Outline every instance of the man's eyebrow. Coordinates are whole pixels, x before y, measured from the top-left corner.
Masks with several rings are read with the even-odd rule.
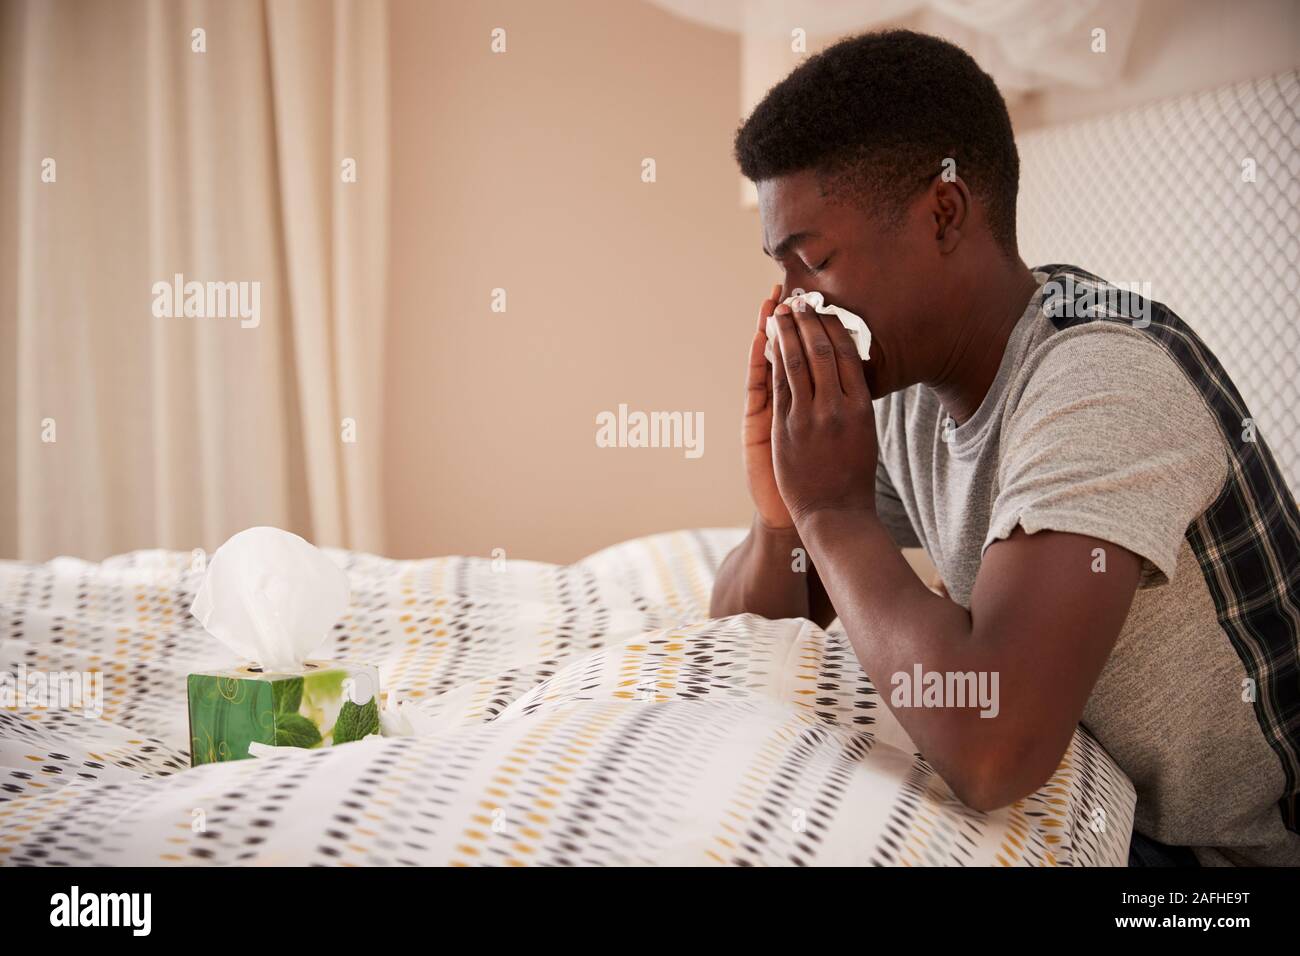
[[[789,235],[778,243],[770,253],[764,245],[763,252],[771,258],[778,259],[785,255],[791,248],[807,239],[820,237],[819,233],[811,231],[801,231]]]

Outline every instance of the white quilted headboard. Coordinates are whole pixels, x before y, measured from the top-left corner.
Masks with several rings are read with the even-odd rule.
[[[1028,265],[1069,262],[1114,283],[1150,282],[1150,297],[1167,305],[1194,329],[1219,358],[1248,405],[1294,494],[1300,487],[1300,205],[1300,79],[1293,72],[1099,118],[1031,132],[1017,138],[1022,164],[1018,227],[1021,254]]]

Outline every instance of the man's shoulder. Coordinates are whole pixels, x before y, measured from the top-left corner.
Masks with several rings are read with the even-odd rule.
[[[1214,461],[1216,472],[1227,466],[1227,442],[1209,398],[1198,386],[1193,373],[1160,341],[1121,322],[1091,322],[1059,328],[1054,326],[1040,330],[1040,337],[1030,347],[1009,388],[1002,413],[1004,429],[1016,433],[1018,423],[1029,422],[1036,431],[1057,422],[1096,442],[1112,441],[1117,427],[1136,433],[1157,444],[1196,444]],[[1042,318],[1040,324],[1050,326],[1050,320]]]
[[[1050,380],[1057,388],[1071,393],[1087,391],[1098,395],[1105,389],[1128,389],[1134,394],[1164,395],[1167,399],[1205,404],[1188,371],[1160,342],[1123,323],[1097,322],[1059,327],[1041,313],[1031,329],[1031,340],[1021,364],[1016,370],[1011,394],[1016,395]]]
[[[1127,320],[1054,321],[1045,307],[1036,318],[1032,337],[1007,392],[1001,413],[1000,472],[1009,476],[1031,466],[1027,463],[1051,461],[1054,476],[1075,480],[1084,475],[1117,484],[1144,469],[1173,470],[1185,476],[1165,496],[1182,498],[1179,514],[1198,514],[1214,501],[1230,474],[1231,449],[1210,395],[1200,388],[1194,371],[1162,339]],[[1132,309],[1139,317],[1143,306]]]
[[[1225,394],[1203,386],[1208,380],[1225,384],[1235,397],[1236,391],[1214,355],[1177,314],[1151,297],[1149,282],[1108,281],[1073,265],[1051,264],[1033,270],[1042,283],[1041,303],[1030,331],[1030,345],[1016,374],[1021,391],[1036,377],[1053,379],[1059,387],[1073,386],[1072,391],[1083,389],[1124,389],[1136,396],[1160,397],[1166,404],[1184,403],[1190,407],[1202,407],[1214,418],[1219,418]]]

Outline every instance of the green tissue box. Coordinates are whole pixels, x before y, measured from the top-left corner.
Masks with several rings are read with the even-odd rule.
[[[230,670],[187,675],[191,765],[249,758],[249,743],[314,748],[359,740],[370,734],[380,734],[378,669],[374,666],[336,661],[306,661],[300,673],[268,673],[251,664]]]

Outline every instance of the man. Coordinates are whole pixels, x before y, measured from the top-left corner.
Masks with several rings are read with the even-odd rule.
[[[1138,793],[1132,861],[1300,865],[1297,802],[1300,777],[1300,512],[1237,390],[1204,344],[1165,305],[1128,294],[1073,266],[1026,267],[1018,255],[1015,232],[1018,157],[1008,113],[996,86],[963,51],[937,38],[899,31],[850,38],[811,58],[770,91],[736,135],[740,169],[757,184],[765,250],[784,276],[762,308],[749,355],[743,455],[756,513],[750,533],[719,569],[711,612],[809,618],[826,627],[838,615],[859,661],[920,751],[963,803],[986,812],[1008,805],[1040,788],[1057,769],[1077,724],[1082,722],[1133,780]],[[997,675],[996,716],[974,700],[916,707],[890,693],[891,682],[920,666],[926,673]],[[874,338],[865,363],[838,319],[782,302],[798,288],[863,317]],[[947,597],[925,588],[898,548],[923,546],[942,576]],[[775,316],[774,364],[764,359],[767,317]],[[795,548],[812,559],[807,573],[792,572]]]

